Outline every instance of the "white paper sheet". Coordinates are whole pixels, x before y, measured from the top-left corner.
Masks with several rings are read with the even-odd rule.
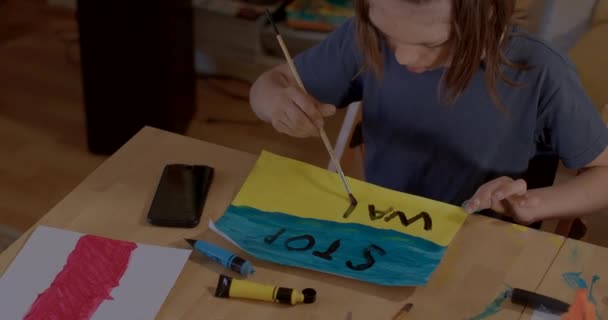
[[[218,229],[217,228],[212,219],[209,219],[209,221],[208,225],[209,229],[213,231],[226,240],[240,249],[243,250],[234,240],[224,233]]]
[[[189,257],[191,250],[164,247],[141,244],[137,244],[137,247],[131,254],[128,266],[120,281],[120,285],[109,293],[114,300],[104,300],[91,319],[154,319]],[[34,231],[21,251],[0,279],[0,307],[2,319],[22,319],[26,314],[39,294],[47,289],[64,266],[68,256],[75,247],[78,240],[84,234],[39,225]]]
[[[531,318],[531,320],[560,320],[561,318],[561,316],[550,313],[545,312],[540,310],[535,310],[532,315]]]

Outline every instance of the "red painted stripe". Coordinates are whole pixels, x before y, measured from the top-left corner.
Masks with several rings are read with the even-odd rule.
[[[56,277],[48,289],[38,295],[24,319],[54,319],[71,320],[90,319],[102,302],[107,299],[114,299],[109,295],[113,288],[117,287],[128,265],[132,251],[137,247],[136,243],[115,240],[89,235],[85,235],[79,239],[74,250],[69,254],[66,265]]]

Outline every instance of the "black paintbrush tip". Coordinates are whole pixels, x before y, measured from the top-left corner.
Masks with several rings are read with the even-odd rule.
[[[185,239],[193,248],[196,242],[196,240],[190,239]]]
[[[355,206],[359,203],[358,202],[352,193],[348,193],[350,194],[348,195],[351,203],[351,205]]]
[[[279,35],[279,32],[277,27],[274,22],[272,18],[272,16],[269,10],[267,8],[265,11],[268,19],[273,28],[276,35]]]
[[[413,304],[411,303],[407,303],[407,304],[403,306],[401,310],[404,312],[409,313],[413,307]]]

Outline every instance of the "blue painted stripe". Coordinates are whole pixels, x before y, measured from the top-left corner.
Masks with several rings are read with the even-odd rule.
[[[390,286],[413,286],[426,284],[429,278],[441,260],[446,248],[427,240],[391,230],[378,229],[365,225],[353,223],[343,223],[292,216],[287,214],[261,211],[254,208],[241,206],[230,206],[224,215],[215,223],[217,228],[227,235],[248,253],[260,259],[284,265],[300,267],[339,275],[373,283]],[[311,249],[304,251],[289,251],[285,245],[287,239],[310,234],[315,242]],[[353,270],[346,265],[348,260],[352,266],[367,263],[363,250],[373,244],[381,248],[387,253],[382,256],[379,250],[371,249],[371,255],[376,262],[369,268],[362,271]],[[325,252],[334,241],[340,239],[340,246],[332,255],[331,261],[311,254],[315,251]],[[304,239],[289,242],[290,247],[305,248],[309,241]],[[271,244],[264,243],[265,238],[276,234],[283,228],[287,229]]]

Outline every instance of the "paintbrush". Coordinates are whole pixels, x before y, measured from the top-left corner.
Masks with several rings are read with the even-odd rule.
[[[393,316],[392,320],[405,320],[407,319],[406,316],[411,310],[413,306],[413,304],[411,303],[407,303]]]
[[[353,206],[357,205],[357,201],[352,192],[348,183],[338,160],[336,159],[334,151],[331,145],[323,127],[319,128],[321,138],[328,152],[330,157],[340,176],[348,194],[350,202]],[[274,22],[270,13],[267,8],[266,13],[267,17],[274,30],[276,37],[294,77],[297,83],[302,90],[306,92],[305,88],[289,52],[277,27]],[[304,111],[303,113],[308,117]]]

